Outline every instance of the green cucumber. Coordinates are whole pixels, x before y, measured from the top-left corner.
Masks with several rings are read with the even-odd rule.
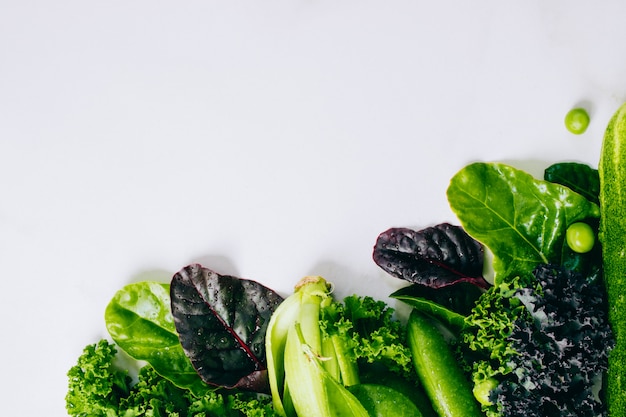
[[[616,346],[610,351],[607,384],[607,404],[610,417],[626,417],[626,104],[623,104],[615,113],[609,122],[604,136],[598,170],[600,179],[600,203],[601,215],[599,239],[602,245],[604,276],[609,306],[609,320],[616,339]]]
[[[478,403],[473,395],[471,387],[448,344],[433,319],[414,309],[410,315],[407,326],[408,336],[408,342],[410,346],[414,365],[419,378],[425,389],[432,403],[433,407],[440,417],[479,417],[483,416]]]

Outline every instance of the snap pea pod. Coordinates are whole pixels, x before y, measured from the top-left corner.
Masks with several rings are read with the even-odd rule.
[[[414,366],[419,378],[432,402],[433,407],[440,417],[479,417],[483,416],[479,406],[472,393],[470,385],[458,364],[450,347],[432,319],[419,311],[413,310],[410,315],[407,326],[408,340],[411,350]]]

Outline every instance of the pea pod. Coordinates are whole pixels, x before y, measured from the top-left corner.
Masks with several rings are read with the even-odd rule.
[[[433,407],[440,417],[479,417],[483,415],[477,402],[473,395],[470,385],[458,364],[450,347],[432,319],[419,311],[413,310],[410,315],[407,326],[409,347],[410,345],[414,366],[419,378],[432,402]]]
[[[377,384],[357,384],[349,387],[349,391],[355,395],[368,412],[371,417],[422,417],[422,414],[414,402],[402,393],[390,387]]]

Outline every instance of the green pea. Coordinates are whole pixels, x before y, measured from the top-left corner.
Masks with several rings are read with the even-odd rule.
[[[585,253],[590,251],[593,247],[595,243],[595,234],[592,228],[587,223],[581,222],[576,222],[569,226],[566,232],[566,240],[569,247],[574,251],[580,253]]]
[[[495,389],[498,385],[498,381],[493,378],[489,378],[475,385],[473,389],[473,393],[475,397],[481,404],[486,405],[493,405],[489,398],[491,391]]]
[[[569,131],[574,134],[581,134],[585,132],[590,122],[590,118],[586,110],[582,108],[574,108],[567,113],[565,117],[565,125],[568,130]]]

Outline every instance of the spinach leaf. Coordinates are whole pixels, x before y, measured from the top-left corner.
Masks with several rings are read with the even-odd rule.
[[[514,275],[528,275],[540,263],[561,263],[566,228],[573,222],[599,216],[599,207],[581,195],[564,186],[533,178],[530,174],[507,165],[498,163],[478,163],[468,165],[457,173],[451,180],[447,193],[449,203],[465,230],[472,236],[487,246],[494,255],[494,279],[497,284]]]
[[[127,285],[116,293],[105,310],[105,321],[108,332],[117,345],[134,359],[147,361],[155,370],[159,374],[179,387],[190,389],[196,394],[200,395],[207,392],[209,386],[201,380],[181,346],[170,309],[170,284],[146,281]]]
[[[265,334],[271,315],[283,300],[276,292],[254,281],[219,274],[198,264],[194,264],[186,267],[174,275],[171,284],[171,304],[174,321],[182,347],[203,380],[210,385],[232,388],[236,387],[259,392],[267,392],[269,388],[267,377],[265,346]]]
[[[373,253],[374,262],[389,274],[395,277],[434,288],[439,288],[459,282],[468,282],[486,289],[489,285],[482,276],[483,268],[483,246],[471,237],[460,227],[445,223],[417,231],[406,228],[392,228],[380,234],[376,242]]]
[[[545,169],[544,174],[544,180],[563,185],[582,195],[589,200],[599,205],[600,180],[598,170],[592,168],[588,165],[575,162],[560,162],[552,165]]]
[[[465,317],[469,315],[479,297],[484,293],[484,289],[467,282],[460,282],[441,288],[433,288],[425,285],[415,284],[396,290],[389,297],[399,300],[428,315],[435,317],[449,328],[453,332],[457,333],[465,326]]]

